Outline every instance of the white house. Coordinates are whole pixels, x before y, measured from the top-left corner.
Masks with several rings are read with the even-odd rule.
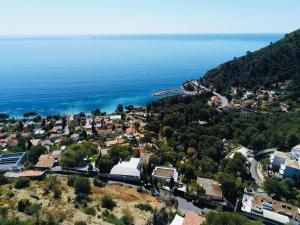
[[[138,177],[139,179],[140,175],[141,159],[139,158],[131,158],[130,161],[121,161],[116,165],[113,167],[110,173],[112,175],[117,175],[133,177]]]
[[[272,169],[280,171],[279,172],[279,176],[282,177],[296,178],[300,177],[300,145],[297,145],[292,149],[290,153],[280,152],[281,151],[276,151],[272,154],[270,158]]]
[[[167,167],[157,166],[153,171],[152,176],[160,180],[170,181],[170,180],[172,176],[174,180],[177,184],[178,178],[178,173],[176,169],[177,168]]]
[[[280,167],[279,173],[281,177],[298,178],[300,178],[300,162],[298,161],[288,159],[284,164],[283,163]]]
[[[287,153],[279,151],[276,151],[272,154],[271,155],[270,160],[272,168],[275,170],[279,169],[282,164],[284,164],[287,159],[289,159],[289,153]]]
[[[290,158],[293,160],[300,161],[300,145],[296,145],[298,146],[293,147],[290,154]]]

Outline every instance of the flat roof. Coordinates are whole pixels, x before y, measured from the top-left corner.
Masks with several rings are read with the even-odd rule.
[[[18,152],[16,153],[12,153],[4,154],[0,155],[0,165],[17,164],[20,159],[25,155],[25,152]]]
[[[207,195],[208,195],[214,196],[222,198],[223,196],[221,188],[221,186],[218,182],[211,179],[204,178],[198,177],[197,178],[197,183],[202,187],[203,187]]]
[[[175,173],[176,173],[176,169],[175,168],[167,167],[156,167],[153,172],[154,177],[155,176],[166,177],[174,177]]]
[[[183,225],[200,225],[204,223],[206,219],[204,218],[206,217],[200,216],[198,214],[190,212],[189,212],[185,214],[185,216],[184,220]]]
[[[117,175],[129,176],[140,177],[140,171],[138,167],[139,167],[140,161],[142,159],[138,158],[132,158],[128,161],[121,161],[116,165],[113,167],[110,173],[110,174]]]
[[[288,224],[290,221],[289,217],[288,217],[284,215],[267,210],[263,209],[263,216],[268,219],[273,220],[280,223],[284,224]]]
[[[180,216],[177,214],[176,214],[171,224],[169,225],[183,225],[184,219],[184,218]]]

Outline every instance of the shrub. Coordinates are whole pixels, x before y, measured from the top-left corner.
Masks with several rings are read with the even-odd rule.
[[[94,185],[97,187],[104,187],[105,185],[100,179],[96,178],[94,180]]]
[[[85,214],[93,216],[97,215],[96,214],[96,212],[94,208],[88,208],[85,210]]]
[[[42,207],[41,204],[34,203],[30,205],[25,209],[25,213],[28,215],[32,215],[30,216],[34,215],[38,215]]]
[[[55,187],[53,191],[53,197],[56,199],[60,199],[61,197],[62,192],[60,188],[59,187]]]
[[[107,196],[103,196],[101,200],[102,207],[110,210],[113,210],[114,207],[116,207],[116,203],[110,196],[106,195]]]
[[[90,200],[87,194],[82,193],[78,193],[76,196],[75,200],[77,203],[86,204],[86,202]]]
[[[108,210],[105,210],[102,214],[102,216],[103,220],[111,224],[118,225],[124,225],[124,223],[113,214],[110,214]]]
[[[18,211],[23,212],[25,212],[26,208],[30,205],[30,203],[28,199],[23,199],[19,201],[18,204]]]
[[[76,225],[87,225],[87,223],[83,221],[77,221],[73,224]]]
[[[69,175],[68,182],[68,186],[73,187],[76,179],[77,179],[77,176],[71,175],[70,177]]]
[[[90,194],[91,190],[91,185],[89,179],[84,177],[78,177],[75,179],[74,186],[76,194],[82,193],[86,194]]]
[[[20,177],[16,180],[15,184],[15,188],[20,189],[24,188],[29,186],[30,182],[30,179],[25,177]]]
[[[135,206],[137,208],[143,211],[147,211],[152,212],[154,211],[153,207],[149,204],[145,204],[141,203],[143,204],[139,204]]]
[[[0,215],[2,219],[6,219],[8,215],[8,208],[4,207],[0,207]]]
[[[124,209],[123,211],[123,215],[121,219],[124,224],[125,225],[134,225],[134,218],[131,213],[128,209]]]
[[[0,175],[0,185],[3,185],[9,183],[8,178],[4,177],[6,176]]]

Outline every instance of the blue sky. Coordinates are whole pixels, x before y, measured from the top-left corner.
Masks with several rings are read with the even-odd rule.
[[[31,34],[121,34],[168,33],[282,33],[286,33],[294,30],[300,28],[300,0],[0,0],[0,35]]]

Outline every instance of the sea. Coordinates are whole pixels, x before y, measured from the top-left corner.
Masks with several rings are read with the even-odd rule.
[[[98,108],[109,113],[113,112],[118,104],[129,105],[145,105],[149,102],[158,98],[151,95],[159,91],[170,89],[178,89],[186,80],[197,79],[204,75],[206,71],[236,57],[242,56],[248,51],[254,51],[282,38],[285,34],[183,34],[177,35],[117,35],[73,36],[0,36],[0,113],[7,113],[13,117],[20,117],[25,112],[33,111],[42,115],[65,114],[83,112],[89,113],[93,109]]]

